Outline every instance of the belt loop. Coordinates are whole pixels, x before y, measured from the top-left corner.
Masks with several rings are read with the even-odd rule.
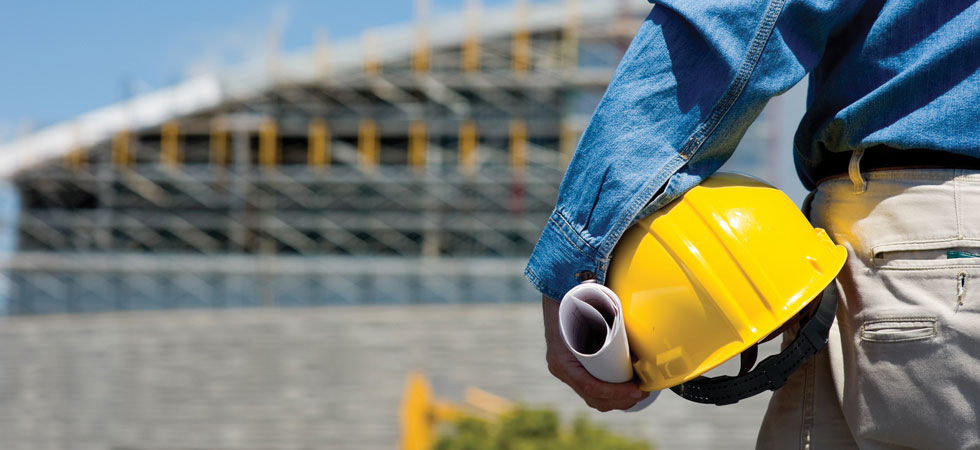
[[[848,171],[848,175],[854,186],[854,194],[863,194],[867,189],[867,183],[860,172],[860,161],[864,154],[865,149],[858,149],[853,151],[849,162]]]

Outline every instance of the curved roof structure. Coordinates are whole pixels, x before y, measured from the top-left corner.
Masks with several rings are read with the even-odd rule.
[[[431,19],[423,29],[417,24],[406,24],[377,30],[368,34],[371,39],[352,39],[327,48],[314,48],[280,56],[271,55],[263,61],[255,61],[218,73],[198,76],[174,86],[135,96],[131,99],[101,108],[0,145],[0,177],[8,178],[19,172],[54,158],[62,157],[75,150],[90,147],[108,140],[118,132],[156,127],[176,118],[205,111],[231,101],[241,101],[286,84],[315,83],[320,80],[346,76],[360,76],[367,57],[375,58],[381,64],[410,58],[416,47],[417,32],[424,29],[428,44],[433,50],[457,46],[472,35],[484,42],[507,37],[523,26],[531,33],[562,29],[573,21],[582,25],[610,22],[620,15],[631,19],[651,7],[644,1],[601,1],[579,2],[567,1],[559,3],[537,4],[524,9],[502,8],[481,12],[477,18],[460,13]],[[632,34],[636,20],[623,21],[625,35]]]

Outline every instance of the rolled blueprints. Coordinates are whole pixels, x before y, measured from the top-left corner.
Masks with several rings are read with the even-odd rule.
[[[571,289],[563,298],[559,307],[559,328],[565,344],[591,375],[600,380],[612,383],[621,383],[633,379],[632,365],[620,301],[614,292],[606,287],[589,280]],[[656,391],[629,411],[635,411],[643,408],[650,404],[657,395]]]

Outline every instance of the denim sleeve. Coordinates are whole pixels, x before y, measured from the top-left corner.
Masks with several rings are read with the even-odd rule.
[[[562,182],[557,205],[529,259],[524,275],[543,293],[557,300],[582,279],[592,277],[603,283],[613,248],[630,224],[664,206],[717,170],[730,156],[742,136],[770,98],[791,88],[818,63],[829,40],[861,6],[859,1],[728,0],[724,1],[658,0],[626,52],[579,143]]]

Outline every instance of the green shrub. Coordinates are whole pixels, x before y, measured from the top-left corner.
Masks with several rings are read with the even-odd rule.
[[[521,407],[503,415],[494,421],[471,417],[466,417],[455,422],[444,428],[435,446],[435,450],[650,450],[651,446],[643,441],[618,435],[580,416],[573,423],[570,429],[562,427],[557,414],[552,410]]]

